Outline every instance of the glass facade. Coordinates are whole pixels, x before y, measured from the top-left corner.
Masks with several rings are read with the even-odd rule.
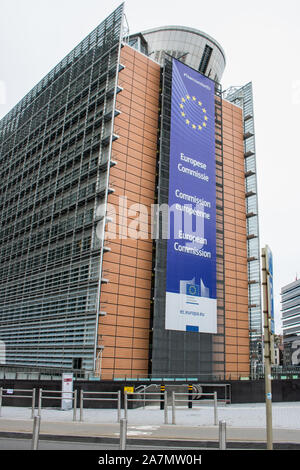
[[[299,366],[299,353],[298,353],[300,342],[300,280],[297,280],[283,287],[281,291],[282,307],[282,319],[283,335],[284,357],[284,365],[287,366],[295,365]]]
[[[296,281],[282,288],[281,292],[282,300],[282,309],[283,329],[283,333],[285,337],[292,335],[300,335],[300,280],[296,280]]]
[[[244,144],[245,166],[245,186],[246,206],[247,228],[248,271],[249,314],[250,350],[250,357],[253,371],[255,368],[256,364],[262,363],[262,314],[261,291],[261,275],[260,254],[259,231],[258,208],[256,165],[255,134],[254,123],[252,82],[251,82],[240,88],[232,87],[224,92],[224,98],[229,101],[239,106],[243,109],[244,123]]]
[[[0,193],[0,258],[0,340],[6,344],[7,363],[34,366],[94,368],[97,318],[99,311],[99,293],[101,285],[101,261],[104,247],[95,230],[97,207],[107,198],[111,143],[114,136],[112,131],[115,110],[123,18],[122,4],[45,77],[0,123],[1,186]]]

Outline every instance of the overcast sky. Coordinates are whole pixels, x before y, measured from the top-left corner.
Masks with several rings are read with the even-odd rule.
[[[299,198],[300,154],[298,141],[300,132],[300,4],[299,0],[253,0],[249,1],[227,0],[206,1],[202,0],[126,0],[126,14],[131,33],[158,26],[169,25],[182,25],[197,28],[207,33],[218,41],[225,51],[227,64],[222,80],[223,90],[232,85],[243,85],[252,80],[254,94],[261,246],[268,244],[272,249],[274,258],[276,333],[281,331],[280,298],[281,287],[295,280],[297,274],[300,279],[299,216]],[[1,9],[0,24],[0,118],[4,116],[19,100],[108,15],[120,4],[119,0],[0,0]]]

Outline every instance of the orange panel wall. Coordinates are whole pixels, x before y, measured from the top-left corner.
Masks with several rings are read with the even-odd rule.
[[[224,175],[224,207],[225,281],[225,351],[227,376],[234,378],[249,374],[249,332],[248,309],[248,286],[247,263],[247,245],[245,195],[245,184],[242,110],[229,102],[223,100],[223,153]]]
[[[110,183],[116,191],[108,197],[108,203],[114,206],[117,216],[117,239],[108,241],[111,252],[104,254],[103,275],[109,279],[109,283],[101,287],[100,309],[108,312],[106,316],[100,317],[98,334],[103,336],[103,352],[101,368],[103,378],[148,375],[149,332],[152,271],[152,242],[150,230],[151,206],[154,202],[155,190],[157,138],[160,78],[160,66],[128,46],[124,46],[121,51],[121,63],[126,67],[119,73],[119,85],[124,89],[117,95],[117,108],[122,111],[115,121],[115,133],[119,135],[119,139],[113,143],[112,157],[118,164],[111,168]],[[136,205],[130,213],[130,206],[138,203],[143,204],[149,215],[148,223],[139,226],[135,222],[140,212],[135,213]],[[121,197],[127,197],[127,221],[120,216],[126,215],[119,207]],[[128,224],[139,231],[139,239],[134,239],[131,232],[125,234]]]

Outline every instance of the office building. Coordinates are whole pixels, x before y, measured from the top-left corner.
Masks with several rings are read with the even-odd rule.
[[[300,346],[300,280],[296,279],[295,281],[285,286],[281,290],[282,316],[283,342],[284,354],[284,365],[287,366],[300,364],[300,356],[299,352]]]
[[[252,82],[240,87],[232,87],[225,91],[224,96],[226,99],[242,107],[243,111],[244,141],[245,171],[245,187],[246,207],[247,229],[247,250],[248,272],[249,323],[250,343],[250,357],[252,370],[255,371],[257,365],[261,365],[263,361],[262,355],[263,347],[262,312],[261,287],[261,271],[259,233],[258,204],[257,174],[256,165],[256,154],[255,137]]]
[[[250,373],[249,329],[260,322],[260,297],[249,288],[258,280],[257,264],[258,236],[256,191],[255,151],[244,147],[249,136],[248,121],[253,123],[253,112],[245,116],[249,86],[240,88],[245,97],[242,101],[231,94],[224,96],[220,83],[225,64],[225,55],[220,45],[211,37],[194,29],[170,26],[147,31],[130,36],[124,35],[124,7],[123,3],[63,60],[0,121],[1,175],[0,205],[1,211],[0,248],[1,259],[0,340],[5,341],[7,363],[32,366],[82,369],[102,379],[130,377],[196,377],[205,379],[246,376]],[[179,213],[182,226],[175,238],[175,220]],[[163,209],[174,201],[173,212],[164,217]],[[175,278],[183,269],[185,277]],[[192,153],[201,148],[201,155]]]

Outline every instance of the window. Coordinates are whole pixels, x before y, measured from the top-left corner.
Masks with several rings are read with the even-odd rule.
[[[208,64],[213,50],[210,46],[206,45],[201,60],[200,65],[198,70],[203,74],[205,74],[207,69]]]
[[[77,369],[77,370],[82,368],[82,358],[74,358],[73,361],[73,369]]]

